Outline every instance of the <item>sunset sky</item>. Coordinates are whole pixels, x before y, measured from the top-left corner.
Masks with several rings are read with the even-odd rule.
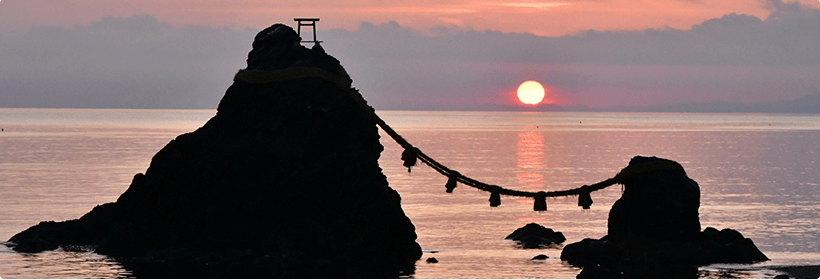
[[[656,0],[478,1],[456,0],[420,1],[287,1],[213,0],[209,1],[137,0],[0,0],[0,107],[215,108],[237,69],[242,68],[253,37],[258,30],[278,22],[293,25],[293,17],[320,17],[318,36],[328,53],[339,59],[367,100],[378,109],[460,110],[477,108],[487,104],[517,105],[514,90],[527,79],[541,82],[547,90],[547,98],[562,106],[648,106],[694,102],[775,102],[820,94],[820,1],[783,2],[779,0]]]

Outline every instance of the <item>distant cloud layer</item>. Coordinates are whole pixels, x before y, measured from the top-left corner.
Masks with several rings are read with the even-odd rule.
[[[820,70],[820,15],[819,10],[793,3],[789,5],[772,1],[773,15],[764,20],[752,16],[732,14],[706,21],[687,30],[653,29],[638,32],[588,31],[570,36],[550,37],[444,27],[432,30],[430,35],[391,23],[376,25],[365,23],[355,32],[339,30],[332,31],[325,47],[348,63],[355,62],[352,72],[358,79],[360,87],[391,109],[435,98],[450,107],[458,107],[461,102],[510,102],[509,95],[520,82],[530,79],[539,80],[552,90],[553,97],[567,104],[578,103],[592,106],[625,105],[646,105],[695,101],[702,102],[715,100],[758,102],[782,99],[794,99],[820,91],[820,79],[815,78]],[[367,71],[375,65],[379,71]]]
[[[529,34],[474,30],[468,27],[449,26],[417,31],[393,22],[376,25],[365,22],[355,31],[319,29],[319,38],[327,51],[342,62],[365,97],[377,109],[428,109],[459,110],[481,108],[487,104],[515,105],[513,94],[516,87],[525,80],[538,80],[549,89],[548,97],[564,105],[575,104],[597,107],[617,105],[632,106],[723,101],[730,102],[773,102],[796,99],[820,92],[820,10],[794,2],[771,0],[765,6],[773,12],[765,19],[746,15],[730,14],[703,22],[688,30],[654,29],[639,31],[588,31],[561,37],[542,37]],[[200,27],[174,28],[146,14],[127,18],[106,17],[89,25],[69,28],[39,27],[21,35],[0,34],[0,107],[104,107],[127,108],[215,108],[236,71],[245,66],[245,59],[256,30]]]
[[[70,28],[50,27],[37,27],[20,36],[8,35],[0,41],[0,107],[151,108],[214,108],[227,87],[231,84],[233,74],[245,65],[244,61],[256,30],[236,30],[202,27],[174,28],[145,14],[126,18],[107,17],[89,25]]]

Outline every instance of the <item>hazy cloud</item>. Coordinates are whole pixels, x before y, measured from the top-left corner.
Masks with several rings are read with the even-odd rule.
[[[590,106],[627,105],[718,101],[753,102],[795,99],[820,91],[820,53],[816,48],[820,42],[820,11],[797,2],[766,1],[773,13],[765,19],[739,14],[729,14],[705,21],[687,30],[651,29],[640,31],[587,31],[560,37],[543,37],[525,33],[510,33],[459,26],[441,26],[426,30],[417,30],[391,22],[382,24],[362,23],[357,30],[319,30],[318,36],[326,50],[340,60],[370,103],[378,109],[463,109],[480,108],[486,103],[513,104],[513,91],[524,80],[540,80],[550,91],[550,98],[565,104],[582,104]],[[257,30],[198,27],[174,28],[147,15],[124,18],[107,17],[88,25],[69,28],[39,27],[21,35],[0,34],[0,107],[116,107],[139,108],[215,108],[237,69],[244,68],[247,53]]]
[[[820,16],[811,17],[815,22],[807,20],[794,20],[764,21],[754,16],[729,14],[719,18],[708,20],[687,30],[663,29],[652,29],[641,31],[602,31],[590,30],[572,36],[552,37],[541,37],[524,33],[504,33],[490,30],[482,31],[461,28],[441,27],[433,29],[434,35],[428,36],[393,22],[377,25],[363,23],[357,31],[332,30],[330,36],[337,42],[369,42],[360,46],[354,43],[351,47],[368,49],[362,55],[391,57],[420,57],[475,61],[510,61],[534,63],[561,63],[609,65],[700,65],[724,64],[739,65],[817,65],[820,60],[820,54],[810,47],[820,44]]]
[[[174,28],[146,14],[125,18],[106,17],[89,25],[70,28],[52,27],[37,27],[22,35],[8,35],[0,41],[0,107],[80,107],[147,108],[213,108],[232,81],[232,76],[244,63],[255,30],[233,30],[202,27]]]
[[[392,22],[378,25],[363,23],[357,31],[332,30],[323,35],[328,40],[324,47],[341,59],[356,80],[357,85],[383,108],[433,108],[420,103],[436,99],[439,107],[458,108],[470,107],[466,103],[511,102],[510,94],[521,81],[536,79],[551,89],[555,98],[567,104],[578,103],[594,106],[614,104],[643,105],[681,102],[723,100],[735,102],[758,102],[782,99],[794,99],[820,91],[820,80],[815,78],[820,68],[820,53],[815,49],[820,43],[820,19],[816,9],[791,3],[800,8],[800,14],[783,10],[764,20],[748,15],[729,14],[693,26],[690,30],[658,29],[619,32],[590,30],[575,35],[558,37],[541,37],[530,34],[510,33],[453,26],[433,28],[430,35]]]

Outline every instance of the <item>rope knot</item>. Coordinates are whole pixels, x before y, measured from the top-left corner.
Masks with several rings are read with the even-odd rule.
[[[533,210],[536,211],[547,211],[547,205],[546,201],[547,193],[543,191],[540,191],[534,195],[534,205]]]
[[[590,207],[593,202],[591,198],[590,191],[591,193],[590,188],[588,185],[584,185],[580,188],[579,192],[580,190],[578,201],[578,206],[580,206],[584,209],[590,209]]]
[[[499,190],[502,188],[493,184],[492,186],[490,186],[491,195],[489,199],[490,205],[492,207],[496,207],[500,205],[501,204],[500,199],[500,195]]]
[[[452,193],[453,191],[457,186],[457,179],[462,175],[458,172],[453,170],[450,170],[448,176],[448,180],[445,186],[446,188],[446,192],[448,193]]]
[[[407,167],[408,169],[408,173],[412,172],[411,171],[411,167],[416,165],[417,161],[418,153],[418,149],[412,146],[409,146],[405,148],[406,149],[402,152],[401,159],[403,162],[404,160],[403,166]]]

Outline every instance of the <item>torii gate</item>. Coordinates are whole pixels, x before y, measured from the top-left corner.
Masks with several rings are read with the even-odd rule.
[[[316,21],[317,21],[321,20],[318,18],[294,18],[294,20],[298,22],[297,32],[297,36],[301,34],[301,27],[304,26],[312,26],[313,28],[313,40],[311,41],[300,41],[303,43],[311,43],[318,44],[322,42],[323,41],[318,41],[316,37]]]

